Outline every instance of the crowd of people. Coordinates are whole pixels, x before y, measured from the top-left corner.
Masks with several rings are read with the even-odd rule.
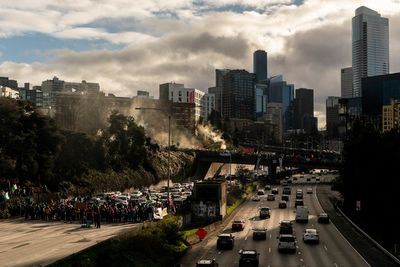
[[[31,195],[27,194],[28,190],[22,190],[14,191],[11,199],[7,201],[6,206],[11,217],[23,217],[27,220],[62,221],[69,223],[80,223],[84,226],[90,227],[93,223],[95,227],[100,228],[101,223],[136,223],[154,219],[154,214],[159,210],[164,208],[164,204],[160,202],[142,203],[135,201],[129,201],[128,205],[124,205],[115,202],[112,197],[108,197],[105,201],[98,203],[95,201],[90,201],[90,197],[83,198],[78,197],[67,199],[59,199],[39,201],[34,201]]]

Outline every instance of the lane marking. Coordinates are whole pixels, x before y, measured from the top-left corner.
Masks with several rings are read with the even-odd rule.
[[[304,261],[301,257],[300,260],[302,263]]]
[[[327,251],[328,250],[326,246],[327,245],[324,245],[324,249]]]
[[[269,253],[271,253],[271,248],[269,246]]]
[[[338,264],[336,263],[334,263],[335,267],[338,267]]]

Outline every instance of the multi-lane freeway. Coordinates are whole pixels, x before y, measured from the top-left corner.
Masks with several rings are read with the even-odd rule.
[[[278,185],[279,193],[274,201],[267,201],[266,196],[262,196],[259,202],[253,201],[249,201],[242,205],[237,213],[218,233],[232,233],[235,237],[234,249],[221,251],[216,248],[217,235],[211,236],[203,241],[202,246],[196,246],[192,250],[181,262],[183,267],[195,266],[197,261],[201,259],[216,259],[220,267],[229,266],[238,266],[239,255],[238,252],[241,249],[256,249],[259,253],[260,266],[278,267],[311,266],[319,267],[324,266],[343,267],[370,266],[341,234],[332,223],[328,224],[319,224],[317,221],[317,215],[323,211],[316,196],[316,188],[317,184],[293,184],[288,208],[284,209],[278,209],[278,203],[282,194],[282,187]],[[278,244],[279,228],[279,223],[283,220],[292,220],[297,241],[297,250],[295,254],[285,254],[279,253],[277,248]],[[295,194],[297,188],[303,189],[304,193],[304,205],[308,206],[310,214],[308,224],[295,223],[295,210],[294,206]],[[321,243],[312,245],[303,243],[303,234],[306,228],[314,228],[318,230]],[[252,240],[252,227],[263,227],[267,228],[267,239],[263,241],[256,241]],[[239,218],[243,218],[246,222],[244,230],[239,232],[231,232],[231,225],[232,221]],[[267,206],[272,209],[271,217],[267,219],[259,219],[259,207]],[[308,187],[313,187],[313,194],[307,194],[306,192]]]

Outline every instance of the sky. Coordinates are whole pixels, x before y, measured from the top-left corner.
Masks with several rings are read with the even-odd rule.
[[[184,83],[186,87],[194,87],[206,92],[208,87],[215,86],[215,68],[244,69],[253,72],[252,53],[259,48],[268,52],[268,76],[282,75],[287,82],[295,84],[295,88],[314,88],[314,105],[320,128],[325,127],[325,101],[328,96],[340,96],[340,68],[351,66],[351,20],[356,8],[363,5],[375,10],[389,20],[390,72],[400,72],[400,31],[396,26],[400,25],[400,0],[379,0],[361,1],[339,0],[147,0],[82,0],[78,1],[58,0],[0,0],[0,76],[7,76],[18,81],[21,87],[25,81],[39,86],[42,81],[56,76],[65,81],[78,81],[99,82],[102,91],[120,96],[134,96],[138,90],[146,90],[158,99],[158,87],[160,83],[171,82]]]

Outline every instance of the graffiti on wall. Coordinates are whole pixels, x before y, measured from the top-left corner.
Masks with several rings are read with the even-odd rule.
[[[218,202],[208,201],[200,201],[192,204],[192,211],[194,216],[202,218],[214,218],[219,216],[219,204]]]

